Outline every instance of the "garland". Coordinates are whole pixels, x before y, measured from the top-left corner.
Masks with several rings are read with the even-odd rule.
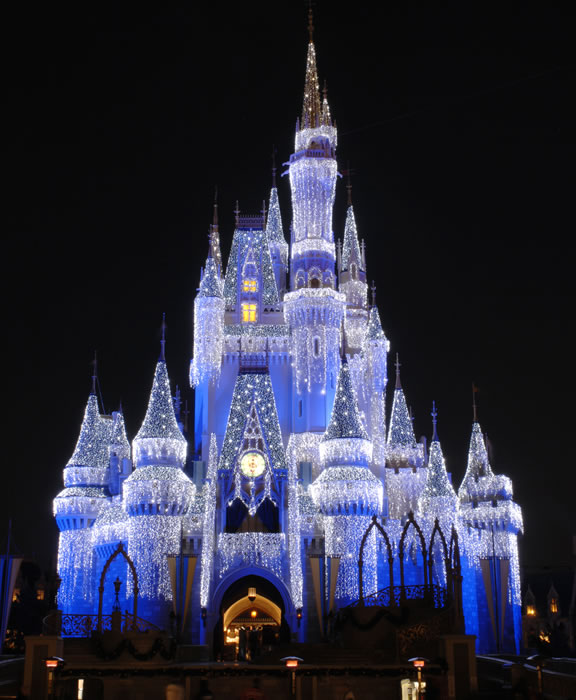
[[[131,639],[125,638],[112,650],[105,650],[102,639],[99,635],[92,636],[92,644],[93,650],[96,656],[107,661],[111,661],[117,659],[125,650],[138,661],[148,661],[159,654],[165,660],[174,659],[176,648],[176,643],[174,639],[167,640],[162,637],[157,637],[154,641],[150,649],[146,652],[140,652],[134,645]]]

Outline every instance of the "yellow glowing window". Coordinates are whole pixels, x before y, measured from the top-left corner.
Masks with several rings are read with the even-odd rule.
[[[553,613],[557,613],[558,611],[558,604],[557,599],[553,598],[550,601],[550,612]]]
[[[534,606],[532,605],[527,605],[526,610],[526,615],[531,616],[536,616],[536,610]]]
[[[244,323],[251,322],[256,322],[257,318],[257,305],[250,303],[242,304],[242,320]]]
[[[256,292],[257,290],[257,280],[255,279],[244,279],[243,282],[242,287],[242,291],[245,292]]]

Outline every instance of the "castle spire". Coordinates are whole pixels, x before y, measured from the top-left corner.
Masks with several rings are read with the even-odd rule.
[[[143,422],[133,442],[134,458],[136,466],[162,465],[171,466],[181,466],[185,461],[187,443],[181,432],[176,419],[164,354],[164,340],[162,346],[163,350],[156,367],[153,383],[146,414]]]
[[[352,383],[352,379],[347,361],[344,355],[339,375],[331,418],[322,440],[324,442],[335,439],[350,438],[369,439],[360,417],[357,398]]]
[[[322,113],[320,94],[316,63],[316,55],[313,37],[314,30],[312,9],[309,7],[308,22],[309,39],[305,82],[302,115],[300,127],[303,129],[310,128],[316,128],[320,126]]]
[[[206,262],[198,293],[198,297],[213,297],[222,298],[223,294],[222,285],[222,281],[218,272],[217,264],[214,257],[209,253]]]
[[[352,204],[349,202],[346,219],[342,252],[341,267],[341,271],[349,271],[352,265],[356,264],[356,270],[359,271],[362,269],[362,257],[359,243],[356,223]]]
[[[165,347],[166,341],[165,337],[166,329],[165,313],[164,311],[162,316],[161,331],[161,339],[160,344],[161,348],[160,352],[159,361],[165,362]]]
[[[400,380],[400,365],[397,353],[396,362],[396,384],[390,422],[389,432],[387,442],[388,448],[388,452],[395,451],[404,452],[406,449],[411,450],[415,449],[417,445],[414,433],[412,419],[410,415]]]
[[[108,464],[107,440],[108,434],[102,418],[101,418],[96,394],[93,390],[89,395],[78,439],[73,453],[67,464],[67,467],[79,467],[106,468]]]
[[[419,510],[441,517],[448,517],[453,513],[456,495],[448,477],[444,457],[437,433],[437,413],[434,401],[432,413],[433,433],[429,455],[427,480],[419,501]]]
[[[220,274],[222,267],[222,261],[219,236],[218,209],[218,204],[217,200],[218,194],[217,186],[215,186],[213,209],[213,218],[209,233],[210,255],[215,261],[218,273]]]
[[[378,310],[376,306],[372,305],[369,311],[368,322],[366,330],[366,339],[375,341],[386,340],[386,337],[382,327]]]
[[[469,447],[467,469],[462,483],[459,491],[467,490],[472,483],[478,482],[480,478],[493,476],[493,474],[489,460],[485,442],[479,422],[474,422]]]

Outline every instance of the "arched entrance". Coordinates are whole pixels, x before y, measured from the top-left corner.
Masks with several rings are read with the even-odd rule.
[[[216,658],[245,661],[253,660],[270,651],[276,645],[290,639],[290,630],[286,621],[284,601],[279,591],[269,580],[257,575],[248,575],[232,583],[223,594],[220,609],[220,614],[214,632],[214,650]]]

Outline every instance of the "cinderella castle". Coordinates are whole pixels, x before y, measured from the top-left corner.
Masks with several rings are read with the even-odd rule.
[[[145,418],[130,444],[121,412],[101,416],[95,388],[88,398],[77,446],[63,471],[64,489],[54,498],[54,513],[60,531],[58,569],[61,582],[57,601],[63,616],[98,617],[98,624],[114,610],[128,610],[134,622],[174,631],[182,640],[220,650],[237,645],[242,630],[257,628],[267,640],[317,642],[328,638],[333,624],[355,606],[397,608],[410,601],[427,601],[435,609],[451,606],[456,630],[476,636],[477,652],[516,651],[521,635],[518,535],[522,529],[521,509],[514,501],[510,478],[493,473],[481,428],[474,415],[466,470],[459,487],[451,482],[444,460],[434,408],[430,443],[416,441],[396,361],[394,387],[387,388],[390,347],[368,281],[365,249],[350,202],[341,241],[334,237],[332,219],[337,177],[337,133],[326,96],[320,90],[312,35],[308,47],[303,104],[286,173],[290,180],[292,211],[288,237],[284,232],[275,180],[266,209],[260,216],[246,217],[238,212],[228,262],[222,261],[217,215],[211,227],[207,257],[194,303],[194,343],[189,375],[195,398],[193,434],[187,435],[179,416],[179,400],[172,395],[163,339]]]

